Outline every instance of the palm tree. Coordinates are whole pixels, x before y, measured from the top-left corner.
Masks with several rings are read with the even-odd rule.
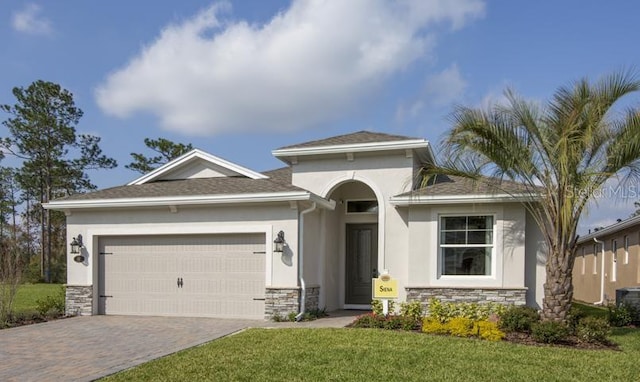
[[[546,270],[542,316],[543,320],[564,321],[571,306],[573,294],[572,271],[576,252],[577,228],[580,217],[595,191],[604,186],[607,180],[617,178],[621,183],[637,178],[640,173],[640,109],[618,107],[622,98],[640,89],[640,82],[632,72],[623,72],[609,75],[594,83],[585,78],[557,90],[550,101],[543,105],[525,101],[509,90],[505,92],[507,104],[495,104],[485,109],[457,107],[452,114],[453,127],[444,140],[446,162],[424,169],[427,175],[442,173],[467,177],[477,182],[488,182],[496,187],[495,178],[520,182],[526,198],[520,200],[539,226],[547,247]]]

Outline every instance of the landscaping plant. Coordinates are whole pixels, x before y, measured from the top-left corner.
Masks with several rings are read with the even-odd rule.
[[[531,331],[531,326],[540,321],[540,317],[536,309],[525,306],[512,306],[504,311],[500,316],[499,324],[499,328],[507,332],[522,332],[527,333]]]
[[[540,230],[546,249],[546,278],[541,316],[544,321],[566,321],[573,298],[572,272],[577,250],[577,232],[580,219],[599,189],[609,180],[634,181],[640,174],[640,108],[626,97],[640,92],[640,81],[634,71],[612,73],[593,83],[588,77],[559,88],[548,102],[529,101],[519,97],[514,91],[507,90],[503,101],[486,107],[457,107],[451,115],[453,126],[444,139],[445,146],[441,161],[430,163],[422,170],[422,186],[433,183],[439,175],[459,176],[500,193],[511,194],[516,202],[521,203]],[[517,182],[519,190],[515,192],[508,187]]]
[[[565,323],[554,321],[545,321],[533,324],[531,328],[531,334],[534,339],[538,342],[550,344],[556,344],[561,343],[567,339],[569,335],[569,331]]]
[[[581,319],[576,327],[575,331],[576,336],[582,341],[590,343],[599,343],[604,344],[608,342],[608,338],[607,337],[611,332],[609,323],[605,319],[596,317],[585,317]]]
[[[634,307],[626,303],[624,303],[617,306],[612,304],[608,306],[608,320],[610,325],[616,327],[620,327],[627,326],[638,320],[638,310]]]

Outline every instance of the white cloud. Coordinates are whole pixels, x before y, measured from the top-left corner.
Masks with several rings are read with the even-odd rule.
[[[416,118],[424,108],[424,102],[420,100],[416,100],[411,103],[407,103],[403,102],[399,103],[396,109],[395,118],[396,123],[403,124],[406,120]]]
[[[16,31],[28,34],[37,35],[48,35],[52,33],[53,29],[49,20],[41,15],[41,7],[36,4],[27,4],[24,9],[14,12],[12,19],[12,26]]]
[[[392,75],[402,70],[413,62],[433,55],[435,33],[441,25],[459,28],[471,19],[483,15],[485,5],[479,0],[465,0],[453,2],[446,0],[406,0],[393,2],[384,0],[321,1],[317,0],[294,0],[290,7],[262,25],[251,25],[245,22],[221,19],[221,13],[231,10],[227,3],[218,3],[180,24],[170,25],[163,29],[158,38],[120,69],[111,74],[96,90],[96,99],[103,111],[121,118],[142,111],[157,115],[165,128],[195,134],[211,134],[223,131],[292,130],[307,128],[339,117],[350,110]]]
[[[441,72],[428,77],[426,83],[426,92],[431,104],[438,107],[447,106],[460,98],[467,87],[467,83],[463,78],[459,71],[457,64],[455,63]]]
[[[412,100],[401,100],[396,107],[395,122],[401,125],[408,121],[414,120],[420,116],[425,110],[432,111],[431,109],[441,109],[460,99],[467,87],[467,83],[462,76],[456,63],[454,63],[439,73],[429,74],[426,78],[424,85],[420,90],[419,96]]]

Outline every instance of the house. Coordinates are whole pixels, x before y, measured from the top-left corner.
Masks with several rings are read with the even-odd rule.
[[[540,306],[545,275],[542,235],[524,207],[513,198],[519,185],[504,183],[500,193],[455,177],[438,177],[423,188],[415,176],[420,167],[435,160],[431,147],[425,139],[363,131],[275,149],[272,154],[286,164],[285,168],[259,173],[197,149],[125,185],[52,201],[45,207],[66,212],[68,240],[79,247],[79,255],[68,253],[67,311],[88,314],[158,315],[262,318],[314,309],[369,309],[372,298],[372,279],[385,270],[399,283],[399,301],[418,300],[426,303],[431,296],[448,301],[491,301]]]
[[[603,304],[615,302],[617,289],[640,286],[640,216],[634,216],[579,238],[577,252],[573,270],[574,299],[585,302]]]

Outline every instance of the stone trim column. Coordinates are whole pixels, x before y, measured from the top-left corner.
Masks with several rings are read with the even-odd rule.
[[[313,311],[319,309],[319,304],[320,286],[312,286],[306,288],[305,311]]]
[[[70,316],[77,315],[92,315],[93,311],[93,285],[66,285],[65,302],[65,314]]]
[[[300,289],[299,287],[289,288],[267,287],[265,290],[265,319],[272,319],[275,315],[285,318],[292,313],[298,313],[299,307]]]

